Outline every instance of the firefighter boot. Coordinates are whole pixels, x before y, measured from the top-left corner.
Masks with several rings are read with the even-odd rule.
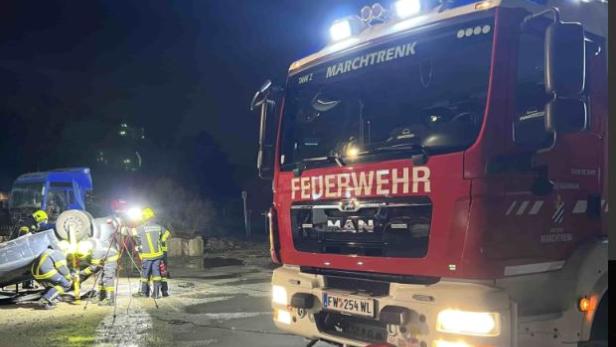
[[[40,306],[42,308],[46,310],[51,310],[55,308],[56,306],[56,304],[51,300],[49,300],[45,298],[41,298],[38,302],[38,303]]]
[[[108,293],[108,294],[105,299],[100,301],[98,304],[100,306],[113,306],[115,303],[115,295],[112,294],[114,293]]]
[[[162,295],[163,297],[167,297],[169,296],[168,287],[168,282],[166,281],[162,281],[161,284],[161,289]]]
[[[101,289],[99,293],[98,300],[99,304],[100,303],[106,300],[107,295],[106,291]]]
[[[149,283],[142,283],[141,288],[141,290],[137,293],[132,295],[135,297],[149,297],[150,293]]]
[[[154,282],[152,293],[152,298],[155,299],[160,299],[161,297],[160,293],[161,291],[161,283],[159,282]]]

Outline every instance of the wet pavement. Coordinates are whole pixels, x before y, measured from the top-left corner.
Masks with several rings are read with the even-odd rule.
[[[279,331],[273,324],[270,303],[270,291],[271,265],[265,246],[261,249],[227,251],[220,254],[209,254],[205,259],[185,258],[170,259],[170,297],[157,300],[131,297],[130,293],[137,291],[139,285],[137,271],[121,278],[118,285],[118,303],[116,307],[100,307],[94,303],[77,305],[62,303],[53,311],[38,310],[33,304],[5,305],[0,306],[0,346],[175,346],[248,346],[252,347],[271,346],[299,347],[308,344],[305,339]],[[329,346],[318,342],[317,347]],[[89,284],[85,282],[83,288],[87,288]]]

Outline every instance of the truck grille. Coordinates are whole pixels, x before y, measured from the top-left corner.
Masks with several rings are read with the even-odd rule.
[[[387,341],[387,335],[386,324],[375,320],[349,316],[333,312],[321,311],[315,315],[315,321],[319,330],[320,331],[335,336],[357,340],[367,343],[382,343]]]
[[[336,254],[351,254],[364,256],[385,257],[402,257],[413,258],[425,256],[427,251],[432,213],[432,204],[428,197],[418,197],[413,199],[378,201],[359,201],[348,200],[315,204],[301,204],[293,205],[291,211],[293,241],[297,250],[306,252]]]

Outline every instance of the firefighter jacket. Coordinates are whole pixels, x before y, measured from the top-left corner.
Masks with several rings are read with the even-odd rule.
[[[116,247],[113,246],[113,245],[105,247],[104,245],[98,245],[86,259],[89,265],[84,269],[79,274],[86,277],[99,271],[105,264],[115,263],[119,259],[120,255]]]
[[[34,262],[32,265],[31,270],[33,277],[37,280],[47,280],[53,277],[54,275],[59,274],[70,281],[71,277],[69,269],[68,269],[65,255],[61,251],[50,249],[46,249]]]
[[[164,253],[167,253],[168,251],[168,244],[167,242],[171,234],[169,230],[167,229],[165,229],[161,237],[161,248]]]
[[[146,223],[146,224],[139,226],[136,231],[137,248],[141,259],[146,260],[158,259],[163,256],[162,241],[164,230],[160,225],[153,223]]]

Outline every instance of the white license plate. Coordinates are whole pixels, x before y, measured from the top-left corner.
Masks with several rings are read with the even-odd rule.
[[[331,293],[323,292],[322,299],[324,309],[337,311],[357,315],[370,317],[374,317],[374,299],[370,299],[354,296],[335,293]]]

